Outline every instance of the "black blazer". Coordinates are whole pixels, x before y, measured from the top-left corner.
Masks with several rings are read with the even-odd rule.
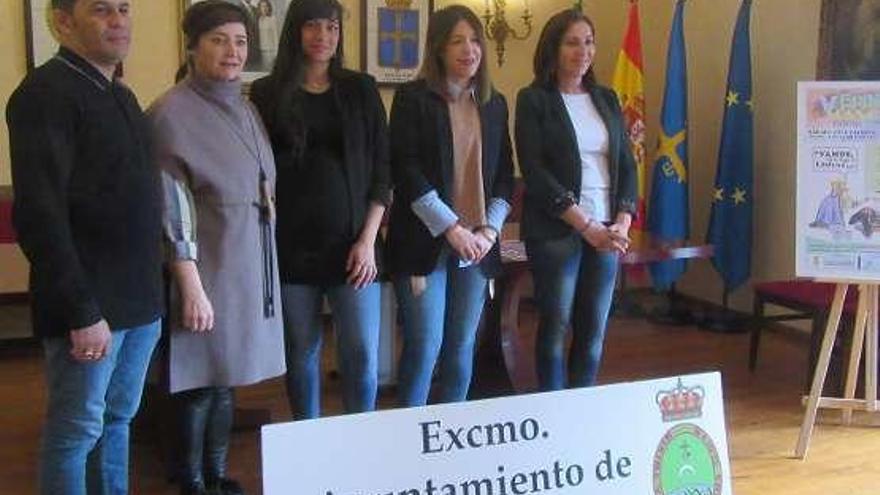
[[[337,109],[341,113],[342,131],[344,143],[343,156],[351,218],[351,239],[355,240],[362,230],[369,204],[374,201],[387,206],[390,202],[390,170],[388,160],[388,139],[386,113],[373,77],[359,72],[344,70],[334,80],[330,91],[333,91]],[[254,81],[251,87],[250,96],[262,117],[271,141],[277,170],[277,188],[282,189],[287,181],[296,181],[296,171],[300,168],[302,158],[296,155],[291,141],[280,123],[276,122],[275,111],[280,103],[272,81],[267,77]],[[289,253],[297,244],[297,239],[279,225],[277,239],[282,280],[285,279],[284,269],[285,253]],[[309,216],[311,212],[284,207],[280,194],[278,209],[286,215]],[[381,269],[381,236],[377,236],[376,254],[378,263]],[[287,218],[285,224],[299,223],[300,218]]]
[[[557,88],[533,83],[518,93],[515,126],[517,153],[526,188],[523,207],[522,228],[523,237],[529,239],[546,239],[562,237],[571,233],[573,228],[559,217],[570,206],[577,203],[581,188],[581,159],[574,127],[570,119],[561,95]],[[608,130],[609,138],[609,168],[611,183],[611,198],[612,218],[619,212],[635,213],[636,209],[637,193],[636,169],[617,96],[608,88],[592,84],[589,93]]]
[[[388,243],[388,263],[391,273],[411,275],[425,275],[434,270],[445,239],[442,235],[435,238],[412,210],[411,203],[434,188],[443,201],[452,206],[454,162],[453,139],[447,100],[429,88],[424,80],[420,79],[401,86],[396,92],[392,106],[390,124],[392,177],[394,184],[395,200],[391,209]],[[494,197],[510,202],[513,182],[513,166],[506,99],[494,90],[489,101],[480,106],[483,186],[487,203]],[[489,277],[495,276],[501,268],[499,247],[498,242],[480,264],[484,273]]]
[[[10,139],[11,172],[14,193],[13,220],[20,245],[30,263],[30,286],[33,327],[36,337],[67,337],[70,330],[93,325],[103,318],[113,330],[137,327],[154,321],[162,315],[162,197],[158,170],[152,156],[148,123],[132,91],[118,82],[109,82],[93,65],[63,46],[56,57],[29,73],[9,98],[6,113]]]

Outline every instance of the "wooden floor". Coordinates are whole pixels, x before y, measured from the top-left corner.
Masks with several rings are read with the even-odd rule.
[[[836,414],[821,415],[806,462],[791,458],[802,416],[800,404],[806,358],[806,340],[784,332],[765,332],[758,368],[753,374],[746,369],[748,336],[706,333],[693,327],[670,327],[654,325],[643,320],[619,318],[612,320],[601,381],[611,383],[710,370],[722,371],[733,474],[733,492],[738,495],[796,495],[829,494],[864,495],[880,493],[880,426],[878,419],[863,414],[855,419],[861,426],[841,428]],[[40,353],[35,349],[5,349],[0,352],[0,461],[0,494],[34,494],[37,446],[45,399]],[[136,435],[133,449],[132,492],[140,494],[176,494],[175,488],[166,482],[165,471],[153,440],[156,436],[148,432]],[[258,435],[257,431],[236,432],[230,462],[232,476],[240,480],[251,495],[260,493]],[[239,391],[239,406],[271,409],[275,421],[287,418],[285,395],[279,380]],[[325,409],[333,413],[341,410],[337,382],[325,380]],[[382,397],[383,408],[391,404],[391,397]]]

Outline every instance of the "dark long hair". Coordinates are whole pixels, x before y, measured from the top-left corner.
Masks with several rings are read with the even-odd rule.
[[[453,30],[460,21],[466,21],[475,32],[481,48],[481,58],[479,66],[474,77],[478,99],[481,104],[486,103],[490,99],[492,89],[486,61],[487,57],[486,38],[482,23],[470,8],[462,5],[450,5],[434,12],[430,15],[426,35],[424,60],[420,69],[419,77],[425,79],[429,87],[441,94],[446,94],[447,88],[446,73],[443,56]]]
[[[579,22],[588,23],[595,37],[595,28],[592,20],[578,9],[566,9],[556,14],[549,19],[542,30],[534,55],[534,83],[545,86],[555,87],[558,83],[558,67],[559,53],[563,38],[565,34],[571,26]],[[581,85],[584,89],[588,89],[597,82],[592,64],[581,80]]]
[[[300,156],[305,146],[305,126],[300,102],[297,96],[304,78],[306,60],[302,45],[302,29],[306,22],[316,19],[331,19],[339,21],[339,40],[335,56],[330,60],[329,75],[331,80],[337,79],[343,70],[343,17],[344,9],[338,0],[294,0],[290,5],[283,24],[276,58],[269,76],[269,84],[274,94],[278,96],[278,104],[274,111],[273,121],[276,128],[275,132],[286,140],[286,144],[291,146],[296,156]]]

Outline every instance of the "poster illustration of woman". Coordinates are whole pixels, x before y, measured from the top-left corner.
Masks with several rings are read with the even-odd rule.
[[[277,50],[278,41],[284,19],[291,0],[224,0],[230,3],[244,7],[251,16],[252,29],[248,45],[248,58],[242,78],[247,81],[251,81],[268,73],[272,68]],[[184,0],[184,9],[192,4],[197,3],[204,0]]]

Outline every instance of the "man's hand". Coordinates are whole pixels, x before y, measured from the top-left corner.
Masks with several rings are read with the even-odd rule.
[[[112,338],[108,324],[103,318],[100,321],[92,325],[78,329],[74,329],[69,332],[71,344],[70,354],[75,360],[85,362],[97,361],[103,358],[106,354],[110,347]]]

